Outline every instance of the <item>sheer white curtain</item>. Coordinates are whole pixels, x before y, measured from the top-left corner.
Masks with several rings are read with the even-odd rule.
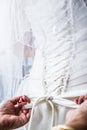
[[[1,0],[0,3],[0,99],[1,101],[11,97],[14,96],[17,91],[18,87],[22,80],[28,76],[29,76],[31,68],[32,68],[35,52],[35,48],[36,48],[34,43],[35,41],[35,37],[30,23],[26,16],[25,11],[25,5],[29,3],[24,2],[21,0],[12,0],[14,1],[8,0]]]
[[[8,0],[8,2],[5,0],[1,0],[0,3],[0,100],[2,100],[6,97],[12,96],[11,95],[9,91],[10,89],[11,91],[11,84],[12,80],[10,78],[11,74],[11,70],[10,66],[11,68],[9,53],[10,55],[9,49],[10,35],[11,31],[10,33],[11,28],[10,23],[10,1]]]

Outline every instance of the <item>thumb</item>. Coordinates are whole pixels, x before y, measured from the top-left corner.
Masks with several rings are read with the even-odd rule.
[[[81,104],[79,109],[82,111],[87,113],[87,100],[86,100]]]
[[[81,106],[85,106],[87,109],[87,100],[85,100],[81,105]]]
[[[26,106],[27,102],[20,102],[22,103],[18,103],[18,104],[14,106],[17,108],[22,108],[25,104]]]

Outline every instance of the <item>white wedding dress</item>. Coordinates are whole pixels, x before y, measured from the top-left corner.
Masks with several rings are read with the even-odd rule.
[[[16,94],[17,95],[26,95],[31,98],[32,102],[32,109],[31,118],[27,126],[20,128],[20,130],[51,130],[52,126],[53,126],[64,123],[65,116],[66,112],[69,108],[77,108],[78,106],[79,105],[75,105],[71,100],[71,103],[68,99],[74,98],[83,94],[87,93],[87,39],[86,34],[87,36],[87,12],[86,1],[82,0],[35,0],[31,0],[28,7],[26,4],[26,8],[25,11],[30,22],[36,38],[36,41],[37,47],[35,56],[34,61],[30,75],[28,78],[23,80]]]

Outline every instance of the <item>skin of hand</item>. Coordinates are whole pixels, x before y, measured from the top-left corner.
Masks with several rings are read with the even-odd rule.
[[[24,105],[27,105],[25,104],[30,103],[30,99],[26,96],[21,96],[14,98],[3,103],[0,107],[0,130],[10,130],[18,128],[24,125],[29,121],[31,110],[29,109],[22,109]]]
[[[80,97],[75,100],[77,104],[80,104],[80,107],[78,109],[72,110],[69,111],[66,116],[66,120],[65,125],[69,126],[75,129],[76,130],[87,130],[87,95],[83,96]]]
[[[80,104],[83,103],[86,99],[87,101],[87,94],[82,96],[81,96],[75,99],[76,104]]]

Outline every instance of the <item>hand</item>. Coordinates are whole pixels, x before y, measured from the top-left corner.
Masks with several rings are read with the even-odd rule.
[[[75,99],[76,104],[80,104],[83,103],[86,99],[87,101],[87,94],[82,96],[81,96]]]
[[[77,130],[87,130],[87,99],[86,94],[85,96],[77,98],[76,100],[77,104],[81,104],[79,108],[74,110],[72,110],[67,113],[65,125],[69,126],[76,129]]]
[[[24,125],[29,121],[30,115],[30,111],[32,110],[28,109],[22,109],[22,107],[28,103],[30,103],[30,99],[26,96],[20,96],[18,97],[17,97],[7,101],[0,106],[0,130],[8,130],[15,129]]]

